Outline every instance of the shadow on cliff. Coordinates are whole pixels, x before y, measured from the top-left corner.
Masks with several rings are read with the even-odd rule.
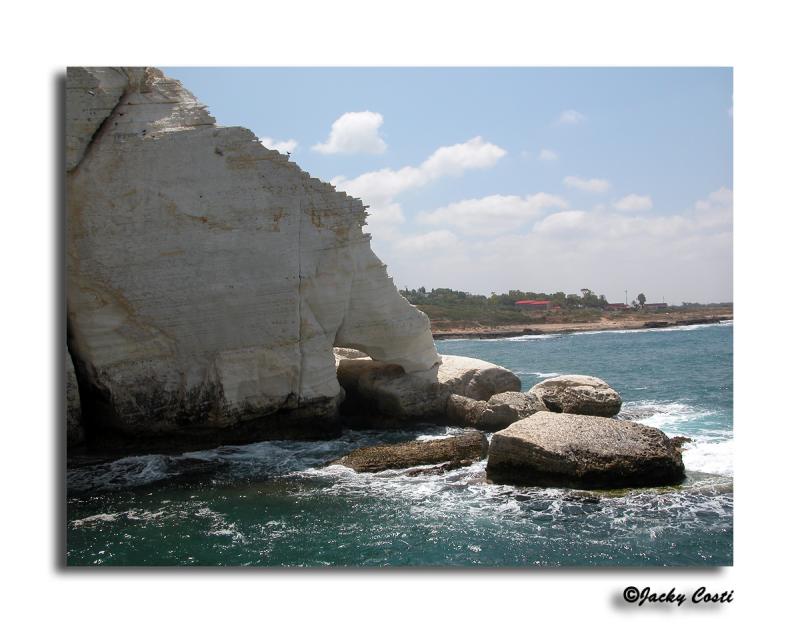
[[[65,106],[66,74],[63,70],[53,75],[54,117],[53,128],[55,132],[53,160],[54,188],[53,212],[55,216],[52,247],[55,287],[55,307],[52,326],[54,346],[51,366],[54,373],[52,383],[56,390],[52,398],[52,421],[54,437],[53,445],[54,483],[54,504],[56,520],[54,539],[55,566],[57,570],[66,569],[66,527],[67,523],[66,500],[66,409],[65,405],[66,377],[64,369],[66,362],[66,311],[65,266],[66,215],[65,200]]]

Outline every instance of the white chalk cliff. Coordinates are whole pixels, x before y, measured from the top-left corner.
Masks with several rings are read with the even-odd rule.
[[[374,359],[401,366],[407,373],[429,370],[439,362],[427,318],[400,296],[362,229],[367,214],[362,202],[307,174],[281,154],[263,147],[252,131],[239,127],[220,127],[197,100],[180,83],[151,68],[69,68],[66,83],[67,288],[69,347],[80,387],[83,422],[92,433],[110,432],[133,436],[231,429],[247,424],[252,436],[313,435],[326,432],[314,424],[335,412],[341,397],[332,346],[360,349]]]

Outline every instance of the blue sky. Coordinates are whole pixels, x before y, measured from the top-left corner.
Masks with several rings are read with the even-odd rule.
[[[367,230],[373,234],[373,249],[385,261],[398,287],[445,286],[483,293],[511,289],[575,292],[587,286],[617,302],[643,291],[653,301],[729,301],[732,297],[732,70],[715,68],[490,68],[454,69],[164,68],[207,105],[219,124],[247,126],[273,148],[292,151],[292,159],[307,171],[364,200],[372,213]]]

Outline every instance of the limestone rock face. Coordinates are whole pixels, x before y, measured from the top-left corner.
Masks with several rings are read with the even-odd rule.
[[[362,230],[366,215],[363,203],[308,175],[281,154],[263,147],[251,131],[238,127],[218,127],[202,105],[178,82],[151,68],[69,68],[66,88],[67,294],[70,347],[82,393],[91,396],[83,405],[84,422],[93,433],[105,431],[135,436],[229,430],[247,423],[249,439],[289,435],[298,422],[333,415],[341,398],[332,349],[334,345],[359,349],[372,357],[411,372],[431,369],[438,361],[427,317],[401,298]],[[313,422],[301,434],[314,436]]]
[[[541,398],[549,411],[558,412],[610,417],[619,413],[622,403],[620,395],[605,382],[597,377],[579,375],[564,375],[547,379],[533,386],[528,392]]]
[[[456,425],[472,427],[486,431],[497,431],[507,427],[512,423],[540,411],[547,410],[544,404],[535,394],[514,392],[506,392],[492,395],[488,401],[481,401],[453,394],[448,399],[446,409],[448,419]]]
[[[445,414],[448,397],[452,394],[466,396],[472,399],[487,399],[497,393],[520,388],[520,381],[513,373],[502,367],[476,359],[464,357],[443,355],[441,364],[429,371],[407,372],[398,365],[359,358],[340,358],[337,371],[339,381],[346,392],[348,401],[357,403],[359,407],[397,418],[410,418],[440,416]]]
[[[351,468],[359,472],[377,472],[389,469],[402,469],[424,464],[447,463],[454,467],[460,467],[485,457],[488,450],[488,443],[484,434],[474,431],[463,434],[439,439],[360,448],[333,463]]]
[[[677,484],[684,479],[684,467],[679,448],[660,430],[633,422],[592,416],[540,412],[515,423],[493,435],[488,456],[487,476],[495,483],[583,488],[612,488]]]

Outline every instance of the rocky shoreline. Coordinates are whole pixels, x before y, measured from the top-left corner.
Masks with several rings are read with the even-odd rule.
[[[494,339],[557,334],[569,334],[579,332],[595,332],[613,330],[636,330],[694,325],[713,324],[734,319],[732,313],[727,315],[681,319],[672,319],[628,322],[605,322],[579,323],[570,325],[564,324],[549,324],[534,328],[527,327],[523,328],[516,327],[498,328],[477,328],[460,330],[432,329],[432,335],[435,340],[470,339]]]

